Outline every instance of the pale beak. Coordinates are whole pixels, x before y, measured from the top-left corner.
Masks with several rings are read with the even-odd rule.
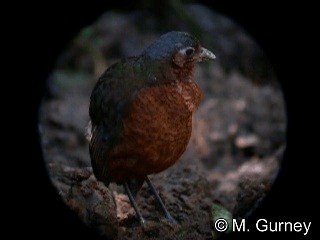
[[[212,59],[212,60],[216,58],[216,57],[212,52],[207,49],[202,47],[201,50],[201,52],[198,59],[198,62],[201,62],[207,60]]]

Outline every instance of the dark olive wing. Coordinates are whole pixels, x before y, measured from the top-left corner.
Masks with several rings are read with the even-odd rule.
[[[96,176],[101,178],[105,178],[104,167],[107,161],[108,151],[110,151],[117,142],[122,130],[122,121],[129,109],[131,104],[137,93],[141,88],[147,85],[148,77],[142,73],[145,71],[143,62],[142,62],[137,58],[130,58],[121,61],[108,68],[99,79],[92,92],[90,100],[89,114],[91,121],[91,137],[89,147],[93,170]]]

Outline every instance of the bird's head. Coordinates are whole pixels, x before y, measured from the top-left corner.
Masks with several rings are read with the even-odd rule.
[[[202,47],[197,39],[188,33],[184,32],[173,31],[165,34],[161,36],[155,41],[145,50],[145,54],[152,59],[157,60],[162,60],[171,62],[174,65],[179,68],[195,65],[196,62],[201,62],[207,60],[216,58],[214,54],[210,51]]]

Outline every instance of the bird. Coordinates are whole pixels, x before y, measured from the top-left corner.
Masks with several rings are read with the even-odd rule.
[[[139,221],[144,226],[146,222],[138,207],[135,198],[145,181],[159,204],[168,222],[175,223],[174,219],[166,208],[149,177],[149,175],[164,171],[175,163],[185,151],[191,136],[192,128],[192,117],[204,96],[202,91],[195,80],[194,74],[196,63],[217,58],[212,52],[202,46],[197,38],[186,32],[176,31],[171,31],[162,35],[137,56],[123,58],[109,67],[101,76],[96,83],[91,93],[89,110],[90,122],[90,135],[89,150],[93,172],[98,181],[102,182],[108,187],[111,182],[122,184]]]

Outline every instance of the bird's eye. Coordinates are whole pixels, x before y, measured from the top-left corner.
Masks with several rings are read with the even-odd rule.
[[[180,51],[182,54],[188,56],[186,57],[190,57],[194,52],[195,51],[193,47],[190,47],[182,49]]]
[[[193,54],[195,50],[194,48],[190,47],[191,48],[187,48],[185,51],[186,56],[189,56]]]

